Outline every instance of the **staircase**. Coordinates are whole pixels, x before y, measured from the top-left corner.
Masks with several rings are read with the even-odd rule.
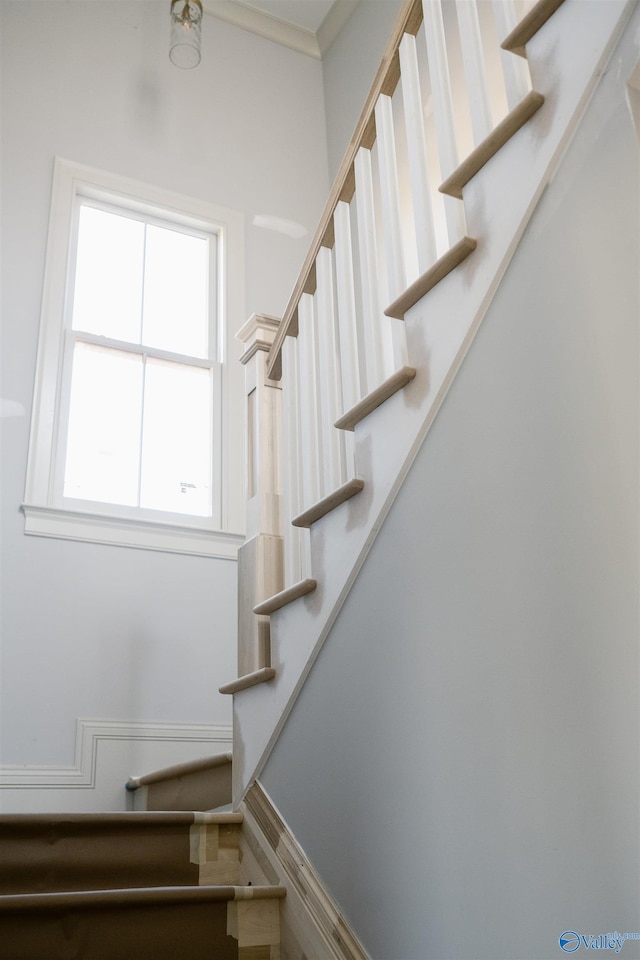
[[[240,883],[240,843],[243,815],[229,812],[141,811],[106,814],[5,815],[0,817],[0,960],[116,960],[134,957],[165,960],[183,957],[193,960],[276,960],[280,955],[280,902],[287,891],[277,884]],[[230,758],[224,755],[138,778],[172,796],[176,791],[183,802],[213,795],[227,802]],[[210,792],[203,794],[203,776],[207,772]]]
[[[539,199],[559,163],[613,49],[634,10],[635,2],[585,3],[580,0],[543,0],[523,6],[513,2],[406,0],[283,319],[256,314],[242,329],[248,413],[248,538],[239,555],[240,596],[238,676],[220,689],[234,696],[235,735],[243,748],[235,753],[234,798],[237,805],[261,771],[381,525],[461,365]]]

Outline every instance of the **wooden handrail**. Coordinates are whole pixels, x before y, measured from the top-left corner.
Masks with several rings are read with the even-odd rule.
[[[405,0],[384,52],[381,63],[355,130],[335,179],[324,211],[289,301],[269,355],[267,371],[270,379],[281,380],[282,372],[281,352],[285,336],[297,334],[297,317],[298,303],[302,294],[315,292],[315,262],[321,246],[333,247],[333,214],[339,201],[351,201],[355,188],[355,182],[353,166],[356,154],[362,145],[370,149],[375,140],[375,106],[380,94],[392,95],[398,83],[400,74],[398,49],[404,33],[417,34],[423,19],[421,0]]]

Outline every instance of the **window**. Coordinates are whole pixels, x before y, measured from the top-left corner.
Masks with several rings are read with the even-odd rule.
[[[241,373],[232,335],[242,322],[242,217],[238,214],[63,161],[56,162],[24,512],[27,533],[219,556],[235,556],[243,526],[243,507],[237,477],[241,476]]]

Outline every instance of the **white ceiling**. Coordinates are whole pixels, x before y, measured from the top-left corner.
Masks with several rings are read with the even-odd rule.
[[[317,59],[322,59],[360,0],[202,0],[205,12],[261,36]]]

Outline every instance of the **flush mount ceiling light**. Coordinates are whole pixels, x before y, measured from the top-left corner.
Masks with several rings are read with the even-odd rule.
[[[171,0],[171,11],[170,60],[176,66],[185,69],[189,69],[197,66],[201,59],[200,48],[201,23],[203,12],[201,0]]]

